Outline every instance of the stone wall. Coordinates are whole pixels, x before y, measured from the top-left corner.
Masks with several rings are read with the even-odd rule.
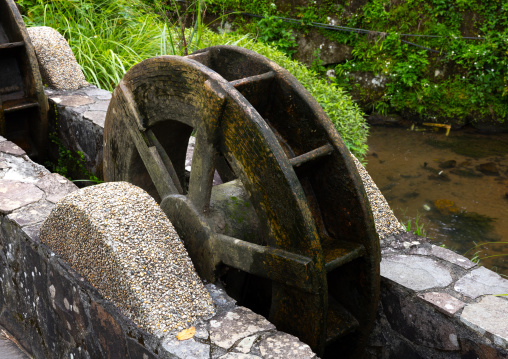
[[[174,332],[151,334],[141,329],[108,300],[104,299],[94,287],[39,240],[39,228],[59,199],[78,188],[60,175],[51,173],[43,167],[32,162],[18,146],[0,136],[0,324],[16,337],[23,348],[37,358],[115,358],[148,359],[152,358],[241,359],[273,358],[275,352],[281,358],[315,358],[309,347],[291,335],[279,332],[266,319],[246,308],[240,307],[218,286],[211,284],[205,285],[215,304],[215,316],[194,323],[197,332],[193,338],[183,341],[176,340]],[[68,112],[63,111],[58,115],[63,119]]]
[[[506,358],[508,354],[508,297],[491,295],[508,293],[508,280],[485,268],[477,266],[466,258],[446,249],[425,243],[425,239],[407,234],[384,238],[382,242],[382,259],[381,266],[382,284],[378,318],[371,339],[369,353],[374,358]],[[72,144],[72,150],[77,148],[69,136],[69,128],[80,128],[80,137],[89,138],[80,142],[79,147],[89,158],[95,158],[96,164],[101,162],[100,155],[93,151],[102,151],[102,132],[108,93],[91,87],[73,92],[46,91],[51,105],[58,110],[59,133],[65,143]],[[95,121],[84,114],[94,110]],[[68,107],[64,101],[73,98],[72,106]],[[103,110],[94,107],[98,102]],[[88,134],[86,128],[92,128]]]
[[[508,281],[497,274],[483,267],[479,267],[467,259],[447,249],[422,242],[419,238],[413,235],[404,234],[387,241],[382,251],[381,274],[381,293],[376,324],[370,343],[370,353],[373,358],[461,358],[499,359],[508,357],[508,300],[504,297],[491,295],[508,293]]]

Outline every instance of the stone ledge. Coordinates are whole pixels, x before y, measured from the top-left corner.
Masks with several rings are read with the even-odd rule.
[[[217,315],[209,319],[196,322],[197,332],[194,338],[184,341],[175,340],[176,331],[152,334],[142,329],[118,310],[109,300],[105,300],[90,283],[47,247],[39,241],[38,229],[54,205],[53,200],[77,189],[74,185],[62,177],[32,163],[26,156],[16,157],[25,164],[18,162],[0,173],[0,204],[6,197],[2,190],[6,184],[18,188],[29,186],[37,195],[27,197],[27,201],[21,201],[22,197],[17,198],[16,206],[9,206],[4,210],[10,214],[0,214],[0,312],[0,324],[16,336],[25,349],[37,358],[51,357],[56,352],[61,357],[80,357],[103,358],[121,356],[136,358],[239,358],[261,359],[274,357],[289,358],[296,349],[300,355],[294,358],[317,358],[306,344],[287,334],[279,332],[265,319],[246,308],[236,306],[234,301],[219,286],[211,284],[205,285],[215,303]],[[17,174],[18,181],[5,181],[1,177],[20,168],[22,172]],[[0,159],[15,155],[0,152]]]
[[[104,123],[111,93],[105,90],[99,89],[94,86],[89,86],[75,90],[57,90],[49,88],[44,89],[50,105],[50,111],[49,122],[50,132],[57,132],[65,148],[75,152],[82,152],[86,160],[86,166],[88,171],[95,174],[100,178],[102,175],[102,142]]]
[[[390,353],[395,356],[402,351],[416,353],[425,357],[448,358],[435,349],[428,348],[446,348],[452,350],[445,355],[456,353],[465,353],[469,350],[481,356],[480,350],[496,353],[499,358],[507,356],[508,352],[500,345],[481,335],[459,319],[463,306],[476,303],[482,298],[467,296],[462,289],[455,290],[456,284],[466,282],[473,271],[478,270],[475,264],[466,258],[446,249],[425,243],[429,240],[407,233],[391,235],[383,239],[382,262],[382,292],[393,292],[392,288],[399,288],[391,298],[401,300],[402,295],[416,304],[416,308],[432,318],[434,324],[453,329],[448,336],[432,337],[425,333],[425,327],[420,328],[420,334],[410,338],[428,337],[429,343],[434,342],[430,347],[426,347],[408,339],[406,329],[394,329],[388,320],[392,315],[392,323],[412,318],[399,317],[395,318],[396,313],[381,309],[381,314],[376,323],[376,330],[392,334],[378,334],[391,338],[391,343],[385,339],[377,340],[375,332],[371,339],[371,348],[377,352]],[[102,142],[103,125],[98,121],[93,122],[82,115],[89,110],[89,104],[74,108],[72,115],[65,106],[61,106],[59,114],[60,121],[70,123],[66,128],[74,127],[84,131],[88,128],[82,123],[87,123],[93,126],[92,134],[87,135],[90,143]],[[111,96],[109,92],[90,87],[76,91],[78,95],[93,98],[95,102],[107,101]],[[96,163],[101,161],[102,149],[101,143],[100,154],[94,153],[100,146],[88,146],[87,158],[96,158]],[[60,135],[68,137],[63,139],[63,143],[72,143],[76,139],[67,131],[60,131]],[[218,345],[214,351],[233,358],[238,356],[226,353]],[[490,273],[486,276],[497,276],[492,272],[484,268],[479,273]],[[502,289],[508,281],[501,278],[500,283]],[[51,102],[51,96],[61,96],[57,93],[48,93]],[[75,92],[67,92],[63,95],[73,95]],[[413,277],[417,268],[418,277]],[[484,290],[478,295],[487,294]],[[92,136],[100,136],[100,140]]]
[[[469,327],[483,335],[487,333],[492,336],[494,343],[499,346],[506,349],[508,348],[508,326],[506,318],[508,318],[508,300],[498,297],[486,296],[481,299],[480,302],[466,306],[463,311],[460,317],[461,321]]]

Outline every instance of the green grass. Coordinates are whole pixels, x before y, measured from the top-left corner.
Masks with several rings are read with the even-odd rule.
[[[501,242],[485,242],[477,244],[464,253],[464,257],[465,256],[470,252],[474,250],[476,250],[475,251],[471,260],[472,261],[480,266],[480,262],[483,260],[491,258],[504,257],[508,257],[508,254],[503,253],[484,256],[481,256],[482,251],[482,247],[488,245],[502,245],[500,244],[508,245],[508,242],[504,241],[499,241]],[[504,274],[500,274],[501,276],[506,277],[508,278],[508,276]]]
[[[427,235],[426,231],[424,229],[424,225],[423,223],[419,224],[420,217],[422,217],[418,213],[416,217],[413,222],[410,218],[407,223],[402,225],[406,228],[406,232],[410,232],[415,234],[419,236],[426,237]]]
[[[367,150],[366,144],[368,129],[362,111],[341,88],[318,77],[317,74],[273,47],[259,42],[252,35],[218,34],[207,29],[201,22],[202,1],[196,1],[183,13],[181,8],[177,20],[172,20],[168,15],[168,8],[150,7],[138,0],[61,0],[57,1],[37,0],[19,0],[27,26],[49,26],[59,31],[68,41],[87,80],[98,87],[112,91],[126,72],[135,64],[145,59],[159,55],[181,55],[202,48],[215,45],[234,45],[244,47],[260,53],[285,68],[297,78],[317,100],[335,125],[346,145],[356,157],[362,160]],[[179,20],[188,15],[194,20],[194,25],[190,28],[183,29]]]

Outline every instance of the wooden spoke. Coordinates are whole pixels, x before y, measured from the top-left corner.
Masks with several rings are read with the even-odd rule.
[[[141,123],[139,112],[131,92],[123,82],[121,81],[117,88],[122,94],[125,100],[124,106],[126,126],[131,136],[139,154],[161,198],[163,198],[169,195],[179,193],[179,192],[169,173],[163,160],[157,150],[156,146],[150,146],[150,143],[144,131],[140,131]]]
[[[308,152],[304,154],[290,159],[290,162],[293,167],[299,167],[307,163],[314,161],[323,157],[329,155],[333,152],[333,148],[329,143],[316,149]]]
[[[201,131],[198,131],[196,138],[196,142],[192,162],[192,167],[190,176],[188,196],[200,214],[208,211],[213,183],[213,177],[215,169],[215,160],[217,152],[213,145],[209,143]]]
[[[215,85],[209,80],[204,83],[204,87],[207,94],[207,104],[203,104],[204,107],[202,113],[206,121],[201,123],[199,128],[197,128],[196,142],[192,162],[192,166],[189,184],[189,197],[191,201],[196,207],[199,213],[207,212],[209,207],[217,154],[217,145],[220,129],[220,121],[225,101],[225,95],[222,90]]]
[[[4,112],[7,113],[17,111],[19,111],[32,108],[39,107],[39,103],[35,101],[22,98],[24,99],[17,100],[5,101],[3,104]]]
[[[6,43],[0,44],[0,50],[7,49],[23,47],[25,45],[24,41],[20,41],[18,42]]]
[[[252,76],[235,80],[230,82],[231,85],[241,91],[241,87],[242,88],[258,83],[268,80],[272,80],[275,76],[275,72],[273,71],[269,71],[269,72],[259,75]]]
[[[151,129],[146,131],[146,134],[151,143],[155,146],[160,157],[175,186],[178,192],[178,193],[182,194],[183,192],[182,186],[179,179],[172,162],[168,155],[164,149]]]

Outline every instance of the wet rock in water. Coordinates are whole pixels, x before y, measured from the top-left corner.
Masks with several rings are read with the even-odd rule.
[[[487,162],[489,163],[484,163],[477,166],[476,167],[477,170],[487,175],[498,176],[499,174],[499,170],[496,163],[492,162]]]
[[[434,180],[438,181],[449,182],[450,180],[450,179],[448,175],[441,172],[440,171],[437,175],[433,174],[434,175],[429,175],[428,178],[430,180]]]
[[[404,198],[408,198],[411,199],[416,198],[421,194],[415,191],[411,191],[413,192],[408,192],[403,195]]]
[[[385,186],[380,188],[380,191],[383,192],[387,192],[391,190],[391,189],[395,187],[396,184],[392,182]]]
[[[472,169],[465,168],[461,169],[457,168],[452,170],[451,169],[450,173],[456,175],[463,177],[470,178],[476,178],[481,177],[484,175]]]
[[[439,164],[439,167],[443,169],[447,169],[456,167],[457,163],[457,161],[455,160],[450,160],[443,162]]]
[[[401,172],[400,177],[401,177],[405,179],[417,178],[421,177],[421,174],[402,173]]]
[[[384,115],[376,113],[373,113],[367,117],[367,120],[369,124],[379,126],[394,126],[399,127],[403,126],[406,121],[404,121],[404,120],[401,116],[392,114],[388,115]]]
[[[459,209],[453,201],[445,199],[439,199],[434,201],[434,205],[436,208],[441,214],[446,216],[449,215],[458,213],[460,211]]]

